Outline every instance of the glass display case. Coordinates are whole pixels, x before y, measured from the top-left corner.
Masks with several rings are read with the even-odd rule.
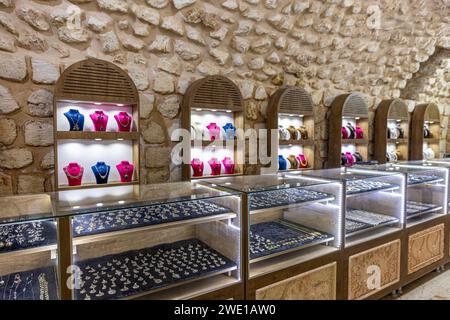
[[[31,195],[29,196],[0,197],[0,300],[53,300],[58,299],[59,295],[57,276],[57,224],[54,218],[50,196],[46,195]]]
[[[343,183],[344,187],[344,202],[345,232],[344,243],[346,247],[351,246],[398,231],[403,227],[404,219],[405,193],[406,179],[404,174],[392,172],[379,172],[371,170],[360,169],[343,167],[334,169],[322,170],[318,170],[304,173],[303,176],[326,179]],[[294,177],[298,175],[290,174],[289,177]]]
[[[187,299],[206,294],[241,283],[241,201],[239,193],[216,190],[190,182],[142,186],[122,186],[81,190],[71,190],[37,196],[2,198],[0,229],[0,299],[72,299],[89,300],[112,299]],[[15,210],[19,212],[13,216],[7,215]],[[58,287],[57,280],[61,283],[68,285]]]
[[[239,283],[241,279],[241,218],[240,213],[241,201],[238,193],[215,190],[209,187],[189,182],[140,186],[125,186],[91,190],[65,191],[55,194],[55,210],[60,215],[68,215],[71,220],[71,244],[73,254],[71,263],[77,267],[73,298],[78,299],[109,299],[134,298],[157,299],[188,299],[216,290]],[[189,286],[182,285],[190,282]]]
[[[403,163],[367,166],[367,169],[388,172],[398,172],[407,175],[406,210],[406,218],[407,226],[414,225],[418,223],[442,216],[443,214],[447,214],[448,192],[448,168],[438,166],[431,168],[413,164],[419,161],[412,161]]]
[[[342,187],[340,183],[304,177],[288,178],[273,174],[268,175],[219,178],[203,182],[212,187],[218,186],[243,193],[244,213],[248,220],[248,245],[249,279],[276,271],[317,257],[337,251],[341,247],[342,235],[342,217],[341,213],[342,203]]]

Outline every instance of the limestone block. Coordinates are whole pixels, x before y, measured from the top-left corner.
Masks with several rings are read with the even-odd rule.
[[[47,122],[35,121],[32,120],[25,123],[24,128],[25,144],[31,146],[49,146],[53,144],[53,125]]]

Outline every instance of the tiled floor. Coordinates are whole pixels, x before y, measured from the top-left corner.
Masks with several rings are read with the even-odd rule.
[[[390,300],[450,300],[450,265],[446,265],[446,270],[440,273],[433,272],[426,276],[403,288],[403,293],[400,297],[394,298],[390,296],[385,297],[385,299]]]

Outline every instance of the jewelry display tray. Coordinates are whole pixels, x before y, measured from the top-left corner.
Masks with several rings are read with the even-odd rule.
[[[281,220],[261,223],[250,226],[250,263],[252,263],[271,258],[278,255],[287,253],[292,251],[306,248],[312,246],[330,242],[334,240],[333,236],[320,231],[309,228],[289,221]],[[269,241],[274,243],[272,249],[264,249],[257,253],[252,252],[252,249],[256,246],[254,237],[262,237],[266,245]],[[299,241],[291,244],[282,244],[289,240],[294,241]],[[275,247],[278,242],[279,246]],[[303,240],[302,238],[307,238]]]
[[[145,293],[150,293],[155,290],[182,283],[191,279],[196,279],[236,270],[238,265],[197,239],[189,239],[171,243],[163,244],[148,248],[95,258],[77,262],[77,266],[80,268],[79,289],[75,290],[75,299],[117,299],[130,297]],[[28,299],[39,297],[39,291],[38,274],[46,274],[49,279],[48,284],[50,299],[57,299],[57,293],[56,268],[48,267],[19,273],[22,278],[33,278],[32,285],[33,289]],[[179,256],[180,260],[176,262],[172,260],[169,264],[164,264],[166,260],[153,257],[174,256],[174,252],[191,247],[191,252]],[[215,259],[221,261],[220,265],[201,270],[202,264],[206,264],[207,259]],[[174,272],[169,274],[159,270],[167,271],[173,269],[175,264],[180,269],[179,274]],[[0,277],[8,279],[14,278],[17,274]],[[96,291],[97,286],[103,286],[105,291]],[[188,267],[195,268],[191,274],[186,271]],[[97,273],[89,271],[95,267],[99,269]],[[111,281],[115,277],[118,283],[114,280],[114,288]],[[125,285],[121,289],[116,285]],[[186,266],[180,267],[183,263]],[[206,250],[207,255],[203,254]],[[0,299],[4,298],[4,294]]]
[[[93,235],[162,224],[226,214],[233,212],[228,208],[206,200],[193,200],[174,203],[149,205],[127,209],[120,209],[75,216],[72,225],[73,233],[75,238],[86,236]],[[0,226],[0,253],[26,249],[42,246],[56,244],[56,224],[52,221],[38,221],[40,222],[23,223]],[[16,234],[21,230],[41,230],[41,241],[34,241],[25,233],[20,234],[21,242],[14,241],[11,246],[1,246],[1,244],[6,242],[5,234]]]

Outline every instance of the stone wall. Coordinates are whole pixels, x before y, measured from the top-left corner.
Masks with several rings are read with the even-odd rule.
[[[180,169],[170,164],[170,131],[179,126],[180,113],[179,102],[189,83],[207,74],[224,74],[238,84],[246,101],[247,127],[264,127],[268,97],[282,84],[303,86],[311,93],[317,108],[316,133],[319,145],[316,157],[321,166],[327,159],[327,109],[336,94],[357,90],[366,96],[372,114],[381,99],[400,97],[403,90],[436,51],[450,48],[450,10],[447,1],[437,0],[168,0],[0,0],[0,194],[37,192],[52,189],[53,154],[52,149],[52,88],[61,71],[70,64],[87,57],[96,57],[114,62],[127,71],[135,82],[141,94],[143,182],[180,180]],[[440,94],[448,98],[448,85],[445,90],[423,89],[424,95],[407,95],[410,105]],[[448,100],[443,100],[442,113],[448,114]],[[257,168],[251,167],[248,172],[257,172]],[[439,68],[431,72],[440,73]]]

